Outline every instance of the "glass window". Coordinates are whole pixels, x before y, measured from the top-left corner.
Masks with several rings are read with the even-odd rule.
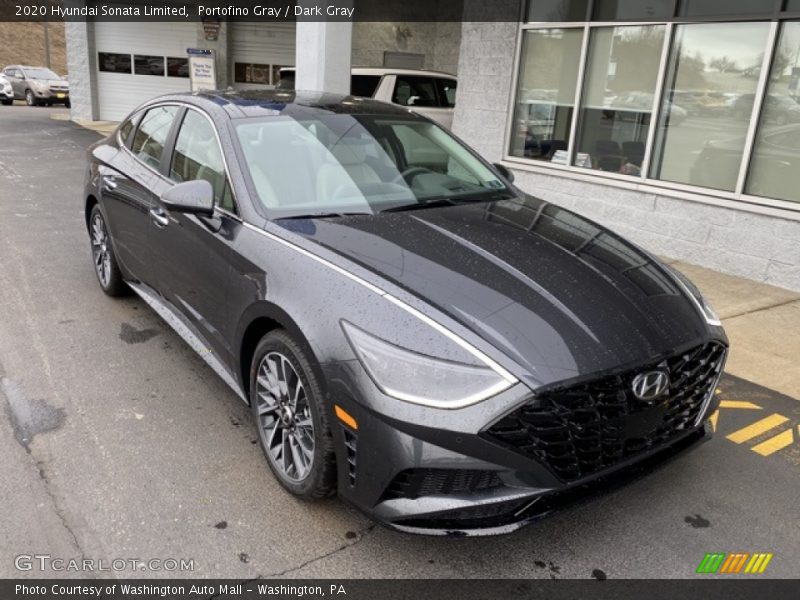
[[[527,22],[558,22],[585,21],[587,16],[589,0],[529,0],[527,12]]]
[[[120,138],[125,146],[129,148],[131,134],[134,129],[139,117],[142,113],[137,113],[128,119],[120,128]]]
[[[167,60],[167,75],[170,77],[189,78],[189,62],[187,58],[169,57]]]
[[[393,102],[402,106],[427,107],[435,107],[439,106],[437,99],[434,81],[432,78],[426,77],[409,76],[397,75],[395,87],[392,99]]]
[[[164,76],[165,68],[164,57],[160,56],[140,55],[134,55],[134,74],[141,75]]]
[[[214,190],[215,201],[221,208],[233,212],[234,205],[225,171],[222,153],[213,126],[204,116],[194,110],[187,110],[176,140],[170,167],[170,178],[177,182],[200,180],[208,181]]]
[[[540,29],[525,31],[523,37],[520,66],[510,151],[511,155],[564,164],[566,160],[566,151],[570,134],[583,32],[583,29]]]
[[[269,64],[249,64],[236,62],[234,66],[234,78],[236,83],[249,83],[270,85],[270,70],[271,68]]]
[[[245,164],[262,205],[272,211],[275,217],[328,213],[373,213],[382,210],[459,201],[478,202],[512,197],[510,191],[492,170],[438,125],[415,118],[387,118],[363,115],[332,114],[309,118],[272,117],[243,120],[235,125]]]
[[[379,84],[381,79],[381,75],[351,75],[351,94],[355,96],[366,97],[372,97]]]
[[[695,185],[730,191],[735,189],[749,123],[752,103],[763,61],[769,27],[767,22],[686,24],[677,26],[665,82],[661,113],[659,117],[652,176],[662,180]]]
[[[598,21],[666,19],[673,16],[675,0],[595,0],[593,6],[593,20]]]
[[[650,127],[655,88],[664,39],[665,26],[661,25],[648,26],[628,26],[595,28],[591,34],[574,164],[583,167],[639,176],[645,152],[645,146]]]
[[[104,72],[123,73],[132,74],[132,63],[130,54],[110,53],[102,53],[98,53],[98,70]]]
[[[436,79],[437,89],[441,104],[446,107],[455,107],[457,88],[457,81],[452,79],[447,79],[442,78]]]
[[[800,11],[800,0],[786,0],[783,8],[786,11],[790,11],[795,12]]]
[[[680,0],[680,5],[678,15],[691,17],[700,16],[720,16],[762,14],[772,14],[775,8],[775,0]]]
[[[164,151],[164,146],[172,124],[178,110],[177,106],[160,106],[148,110],[137,129],[132,146],[132,152],[141,160],[153,168],[159,170],[161,158]]]
[[[792,201],[800,201],[800,103],[800,52],[800,22],[785,22],[783,26],[773,60],[767,91],[763,104],[745,189],[745,193]]]

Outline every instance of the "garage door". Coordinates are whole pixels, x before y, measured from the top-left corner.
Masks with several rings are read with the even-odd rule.
[[[188,91],[190,87],[186,49],[197,45],[197,24],[190,22],[150,22],[146,23],[96,22],[94,26],[95,32],[95,49],[97,53],[97,80],[99,119],[117,121],[122,119],[135,107],[156,96],[173,92]]]
[[[274,86],[278,81],[278,70],[284,66],[295,66],[295,24],[288,23],[231,22],[230,27],[231,57],[231,71],[233,75],[234,87],[243,88]]]

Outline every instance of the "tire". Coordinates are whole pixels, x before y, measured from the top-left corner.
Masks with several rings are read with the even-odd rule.
[[[65,108],[71,108],[71,102],[70,100],[66,100],[64,104]]]
[[[330,428],[331,421],[321,386],[313,368],[310,353],[285,330],[274,330],[263,337],[256,348],[251,365],[250,380],[250,402],[260,446],[275,477],[288,492],[303,499],[316,500],[334,495],[336,488],[336,467],[334,446]],[[314,447],[309,451],[309,441]]]
[[[95,268],[95,273],[101,288],[107,295],[114,297],[122,296],[128,294],[128,288],[124,281],[113,250],[113,244],[107,229],[104,216],[98,204],[91,211],[89,222],[89,232],[91,244],[92,257]]]
[[[13,99],[4,99],[3,101],[2,99],[2,104],[6,106],[9,106],[13,104]]]
[[[27,105],[30,106],[38,106],[39,102],[38,101],[34,96],[32,91],[30,90],[26,90],[25,95],[25,100]]]

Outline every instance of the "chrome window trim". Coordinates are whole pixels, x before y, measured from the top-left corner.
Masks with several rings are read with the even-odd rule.
[[[233,186],[227,159],[224,152],[218,130],[212,118],[205,110],[192,104],[184,102],[172,100],[155,102],[141,107],[132,112],[131,116],[140,112],[144,113],[149,110],[161,106],[175,106],[195,111],[204,116],[211,126],[214,132],[218,147],[220,151],[226,175],[233,199],[235,207],[239,214],[235,214],[225,209],[218,207],[215,202],[214,210],[242,222],[240,205],[237,197],[237,193]],[[124,150],[135,160],[160,178],[165,182],[175,186],[176,182],[150,166],[136,156],[131,149],[127,148],[123,143],[119,146]],[[120,131],[118,127],[117,134],[117,139],[120,140]],[[171,152],[174,154],[174,144]],[[138,130],[139,124],[137,122],[136,129]],[[171,163],[172,157],[169,158]],[[175,140],[177,143],[177,135]],[[180,125],[182,128],[182,121]]]

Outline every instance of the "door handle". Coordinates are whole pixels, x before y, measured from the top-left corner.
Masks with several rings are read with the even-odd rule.
[[[158,208],[152,208],[149,212],[151,219],[156,226],[160,228],[163,228],[169,225],[169,219],[162,209]]]
[[[112,191],[116,189],[118,185],[115,179],[112,175],[104,175],[102,178],[103,186],[106,191]]]

